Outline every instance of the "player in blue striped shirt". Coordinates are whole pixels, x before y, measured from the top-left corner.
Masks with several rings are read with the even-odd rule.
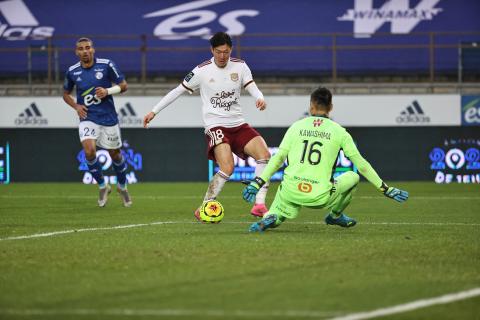
[[[75,52],[81,61],[69,67],[65,75],[63,100],[76,111],[80,119],[79,128],[79,136],[86,158],[89,171],[99,185],[99,195],[98,204],[101,208],[106,205],[111,188],[104,178],[101,165],[96,156],[96,146],[106,149],[110,154],[117,177],[117,190],[122,200],[124,206],[129,207],[132,203],[126,184],[126,173],[127,165],[120,149],[122,145],[117,113],[112,95],[127,91],[127,83],[124,76],[117,67],[113,61],[94,57],[95,51],[92,40],[88,38],[77,39]],[[76,100],[70,95],[74,87],[76,87]]]

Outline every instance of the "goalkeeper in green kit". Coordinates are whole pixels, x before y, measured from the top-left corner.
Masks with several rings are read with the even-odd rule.
[[[257,192],[283,164],[288,158],[288,165],[284,172],[284,177],[268,213],[265,214],[261,221],[255,223],[250,226],[250,232],[261,232],[269,228],[273,228],[278,226],[287,219],[292,219],[297,216],[301,207],[316,208],[320,209],[325,208],[330,210],[325,219],[327,225],[336,225],[347,228],[355,226],[356,221],[345,214],[344,210],[349,204],[360,179],[357,173],[349,171],[332,180],[332,170],[336,163],[339,151],[343,149],[344,154],[350,159],[364,177],[386,196],[399,202],[405,202],[408,198],[408,192],[386,185],[367,161],[362,157],[352,139],[351,135],[341,126],[327,117],[333,108],[331,92],[325,88],[318,88],[311,94],[310,105],[310,116],[296,122],[288,129],[279,147],[278,151],[271,159],[261,175],[250,181],[243,191],[243,198],[249,202],[254,202]]]

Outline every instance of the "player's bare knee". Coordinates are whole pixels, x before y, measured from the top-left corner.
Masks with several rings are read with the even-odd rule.
[[[93,161],[96,157],[96,152],[95,148],[85,148],[84,150],[85,154],[85,158],[89,161]]]
[[[259,161],[261,160],[268,161],[271,157],[271,155],[269,151],[267,150],[265,150],[265,151],[261,153],[259,158],[255,160]]]

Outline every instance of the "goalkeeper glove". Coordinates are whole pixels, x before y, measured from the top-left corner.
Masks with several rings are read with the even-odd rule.
[[[252,203],[255,201],[256,195],[261,187],[266,183],[263,179],[259,177],[255,177],[252,181],[242,181],[242,183],[247,184],[248,184],[243,190],[242,195],[244,200],[248,202]]]
[[[401,190],[397,188],[393,187],[388,187],[383,181],[380,189],[386,197],[396,200],[398,202],[404,202],[408,199],[409,195],[407,191]]]

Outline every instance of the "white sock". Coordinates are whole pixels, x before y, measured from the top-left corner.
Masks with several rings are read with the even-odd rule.
[[[216,198],[223,188],[226,182],[229,180],[230,176],[221,171],[218,171],[213,177],[209,184],[207,191],[205,195],[204,200],[205,201],[211,200]]]
[[[268,180],[263,187],[257,192],[255,203],[258,204],[265,204],[265,200],[268,189],[269,184]],[[260,176],[263,171],[268,163],[268,159],[261,159],[256,161],[257,164],[255,170],[255,176]]]

